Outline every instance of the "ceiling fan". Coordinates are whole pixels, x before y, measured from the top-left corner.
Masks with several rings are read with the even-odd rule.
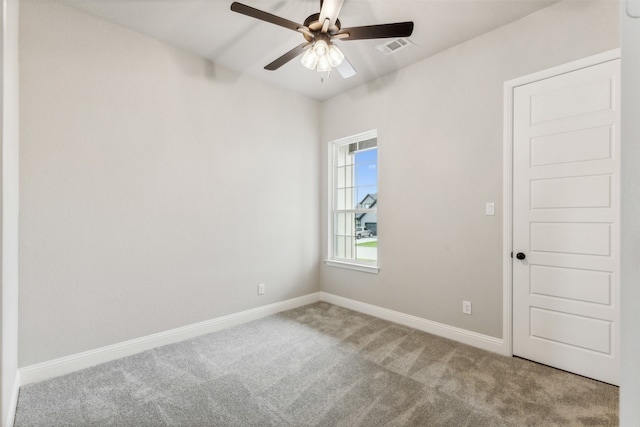
[[[267,70],[275,70],[302,54],[301,62],[307,68],[321,72],[329,72],[335,67],[344,78],[349,78],[356,74],[355,70],[333,41],[338,40],[348,41],[353,40],[403,37],[407,37],[412,34],[414,23],[410,21],[404,22],[346,28],[342,28],[338,15],[342,7],[344,0],[320,0],[320,12],[313,14],[306,18],[302,25],[286,19],[237,2],[231,4],[232,11],[280,26],[301,33],[306,41],[291,50],[264,67]]]

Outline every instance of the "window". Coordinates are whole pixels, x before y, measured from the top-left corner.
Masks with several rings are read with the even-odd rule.
[[[372,131],[333,142],[330,154],[331,170],[329,187],[331,191],[330,197],[331,209],[329,221],[329,258],[326,264],[371,272],[378,272],[378,225],[377,216],[378,194],[378,164],[377,131]]]

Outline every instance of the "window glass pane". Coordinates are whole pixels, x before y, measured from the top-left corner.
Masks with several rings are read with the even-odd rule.
[[[336,166],[340,167],[341,166],[352,165],[354,162],[353,154],[349,150],[349,145],[343,145],[338,147],[337,154],[337,159]]]
[[[362,235],[365,237],[377,235],[377,212],[369,212],[365,213],[360,213],[356,214],[356,227],[361,227],[364,234]]]
[[[345,175],[346,171],[344,166],[340,167],[338,167],[336,171],[336,188],[344,188],[346,185],[346,179]]]
[[[346,157],[345,157],[347,153],[344,147],[338,147],[335,151],[336,161],[336,166],[339,167],[343,166],[347,163],[345,161]]]
[[[335,208],[341,210],[346,209],[345,189],[338,189],[336,191]]]
[[[347,166],[336,167],[336,188],[340,188],[351,187],[354,185],[353,180],[353,172],[354,166],[351,165]]]
[[[345,190],[345,209],[352,209],[353,207],[354,189],[352,188],[348,188],[346,189]]]
[[[341,258],[345,259],[346,257],[346,251],[345,236],[335,236],[334,239],[334,257],[337,258]]]
[[[355,254],[354,241],[353,237],[348,236],[350,237],[340,237],[340,239],[344,239],[344,254],[343,258],[348,260],[352,260],[356,258],[354,256]]]
[[[375,213],[336,213],[334,221],[335,230],[334,241],[334,257],[349,260],[354,260],[366,263],[375,263],[377,260],[377,218]]]
[[[356,192],[355,190],[354,208],[358,209],[372,209],[376,208],[377,198],[377,148],[361,152],[357,152],[356,156],[355,173],[354,172]],[[369,207],[365,207],[368,203]]]
[[[353,245],[354,227],[354,218],[355,214],[351,213],[337,213],[335,216],[335,233],[334,238],[335,246],[334,253],[336,257],[346,259],[354,259],[355,249]]]
[[[377,185],[377,149],[374,149],[356,153],[355,157],[356,169],[355,178],[356,176],[356,185],[360,186],[371,185]]]
[[[378,259],[377,254],[377,242],[378,238],[377,233],[377,214],[373,212],[356,214],[356,221],[355,236],[356,240],[355,247],[355,260],[360,262],[376,264]]]
[[[332,231],[333,239],[331,258],[364,264],[377,265],[377,233],[378,161],[377,140],[375,137],[360,141],[353,139],[349,142],[334,146],[333,196],[334,204]]]
[[[335,222],[334,232],[336,236],[340,236],[353,237],[355,230],[355,213],[336,213],[334,222]]]
[[[338,210],[354,209],[353,203],[353,199],[354,189],[352,188],[346,188],[344,189],[340,189],[336,190],[336,198],[335,202],[336,204],[335,208]]]
[[[377,252],[377,237],[372,237],[370,238],[362,238],[358,240],[355,247],[356,251],[356,256],[355,258],[357,261],[376,264],[378,259]]]
[[[366,165],[356,165],[356,175],[355,186],[376,186],[377,182],[377,173],[371,173],[371,169],[368,169]],[[377,165],[369,165],[374,167]]]
[[[354,184],[353,179],[353,166],[341,166],[337,168],[336,187],[338,188],[353,187]]]
[[[335,222],[334,230],[334,234],[337,236],[344,236],[348,235],[347,222],[346,214],[336,214],[335,217],[334,224]]]
[[[355,200],[357,201],[354,207],[357,209],[377,209],[377,187],[373,186],[368,186],[366,187],[360,187],[356,188],[355,193],[356,193]],[[369,207],[365,207],[368,203]]]
[[[336,213],[334,221],[334,253],[335,257],[344,259],[353,260],[355,255],[354,240],[355,227],[354,226],[354,221],[355,213]]]

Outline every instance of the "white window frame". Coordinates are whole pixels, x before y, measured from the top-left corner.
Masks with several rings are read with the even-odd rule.
[[[336,176],[336,148],[346,145],[375,138],[377,139],[379,132],[375,129],[363,133],[332,141],[328,145],[328,226],[327,233],[328,249],[327,258],[324,263],[329,266],[349,269],[368,273],[377,274],[380,270],[379,265],[380,263],[378,251],[378,258],[375,264],[342,259],[334,257],[335,213],[336,209],[335,202],[336,198],[335,194]],[[357,209],[339,210],[342,212],[352,212],[356,213],[371,212],[376,212],[379,218],[376,205],[376,209]],[[378,171],[378,193],[380,177]],[[379,149],[379,141],[377,141],[376,148]]]

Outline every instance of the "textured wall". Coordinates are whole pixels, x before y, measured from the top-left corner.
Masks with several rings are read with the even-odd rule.
[[[319,231],[319,103],[244,77],[185,52],[59,4],[26,2],[21,9],[20,34],[21,87],[20,367],[33,364],[318,291]],[[257,297],[256,285],[265,281],[267,294]]]
[[[324,102],[322,106],[322,139],[324,143],[374,128],[378,128],[379,162],[378,250],[381,273],[374,275],[321,266],[321,286],[324,291],[495,337],[502,337],[502,253],[503,83],[507,80],[618,47],[618,2],[567,1],[557,4],[366,85]],[[473,316],[461,314],[461,300],[473,301]],[[485,202],[496,202],[496,216],[484,216]],[[322,168],[324,184],[326,180],[326,167]],[[326,143],[322,151],[326,165]]]

